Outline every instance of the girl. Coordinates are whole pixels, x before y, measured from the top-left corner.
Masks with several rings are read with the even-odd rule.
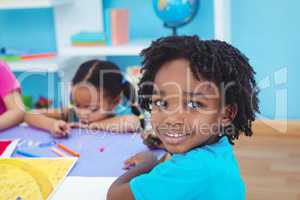
[[[237,139],[242,132],[247,136],[252,136],[251,124],[255,118],[255,114],[258,110],[258,100],[253,68],[249,64],[247,58],[235,48],[224,42],[214,40],[202,41],[196,36],[173,36],[160,39],[152,43],[150,47],[141,52],[144,57],[143,66],[143,76],[139,84],[139,95],[141,107],[151,113],[151,121],[153,130],[169,154],[159,161],[151,152],[140,153],[125,161],[125,168],[130,168],[127,172],[116,180],[111,186],[108,193],[107,200],[132,200],[155,199],[190,200],[195,199],[218,200],[222,199],[239,200],[245,199],[245,189],[231,145],[234,139]]]
[[[71,98],[74,108],[68,109],[44,111],[46,110],[38,110],[38,113],[27,113],[24,120],[30,125],[49,131],[54,137],[64,137],[68,135],[71,128],[76,127],[105,130],[103,131],[128,132],[133,132],[138,130],[140,126],[140,113],[135,104],[135,91],[133,86],[129,82],[125,80],[118,67],[114,64],[108,61],[92,60],[82,64],[77,71],[72,81]],[[120,104],[123,97],[127,99],[130,107],[135,115],[129,115],[117,116],[114,111],[118,104]]]
[[[10,127],[14,126],[22,122],[23,122],[24,114],[24,107],[22,99],[20,93],[20,86],[18,82],[13,74],[10,70],[9,68],[4,62],[0,61],[0,130],[6,129]]]

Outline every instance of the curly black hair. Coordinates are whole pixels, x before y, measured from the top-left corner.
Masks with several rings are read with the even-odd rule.
[[[172,36],[168,37],[164,37],[152,42],[151,46],[145,49],[140,53],[143,58],[142,77],[139,83],[139,92],[138,90],[139,103],[142,109],[151,112],[151,97],[153,93],[153,85],[147,83],[153,82],[158,71],[164,64],[170,61],[183,58],[189,61],[190,67],[195,79],[200,80],[200,75],[206,79],[215,83],[220,88],[220,84],[235,83],[230,87],[226,89],[224,105],[237,105],[237,113],[232,123],[234,129],[231,134],[227,134],[226,127],[224,127],[225,134],[228,138],[230,143],[233,144],[233,140],[237,139],[242,131],[247,137],[253,134],[251,127],[252,123],[255,119],[256,112],[259,112],[258,99],[257,95],[259,91],[256,85],[255,76],[255,71],[249,63],[248,58],[236,48],[225,42],[217,40],[202,40],[197,36]]]

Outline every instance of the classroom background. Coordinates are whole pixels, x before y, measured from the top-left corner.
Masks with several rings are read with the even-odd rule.
[[[279,1],[278,0],[200,0],[198,9],[192,20],[184,26],[177,29],[177,35],[197,35],[203,39],[217,39],[224,40],[234,45],[247,55],[256,72],[256,79],[260,89],[260,106],[261,112],[258,116],[259,120],[255,125],[256,135],[250,139],[243,139],[236,144],[236,152],[240,162],[241,170],[249,189],[248,199],[300,199],[300,171],[299,126],[300,112],[299,105],[300,93],[298,87],[298,77],[300,73],[298,56],[300,40],[299,36],[300,28],[299,13],[300,1],[296,0]],[[75,66],[90,58],[103,58],[117,63],[128,76],[134,79],[136,75],[134,70],[140,67],[141,63],[140,51],[149,45],[152,40],[172,34],[172,30],[163,26],[163,22],[157,15],[153,7],[153,0],[65,0],[55,1],[47,0],[25,1],[17,0],[0,1],[0,48],[7,53],[0,56],[6,60],[21,84],[25,103],[29,107],[34,107],[38,105],[58,107],[60,103],[69,104],[68,88],[70,79],[76,70]],[[117,11],[116,18],[123,16],[122,29],[117,31],[128,32],[128,38],[118,38],[118,33],[112,33],[114,20],[110,12]],[[117,37],[115,45],[107,34]],[[20,55],[30,55],[24,57]]]

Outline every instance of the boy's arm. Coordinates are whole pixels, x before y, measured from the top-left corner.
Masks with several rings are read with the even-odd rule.
[[[5,96],[3,100],[6,107],[7,111],[0,116],[0,130],[4,129],[9,128],[23,122],[24,118],[24,105],[20,94],[19,91],[15,91]]]
[[[91,129],[96,129],[105,131],[118,132],[123,132],[121,133],[130,132],[134,132],[138,130],[139,130],[140,124],[139,118],[137,116],[133,115],[128,115],[124,116],[117,116],[109,118],[96,122],[90,124],[89,127]]]
[[[110,200],[134,200],[134,197],[129,185],[130,180],[139,175],[147,173],[152,170],[152,168],[156,166],[158,163],[157,158],[151,153],[147,152],[143,152],[139,154],[138,154],[130,159],[126,161],[126,162],[131,164],[136,163],[134,167],[130,169],[123,175],[118,178],[110,187],[107,195],[107,199]]]

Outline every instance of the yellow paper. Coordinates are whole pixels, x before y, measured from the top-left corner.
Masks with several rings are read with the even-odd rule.
[[[10,158],[6,159],[0,159],[0,200],[15,200],[19,198],[23,200],[46,200],[58,185],[66,176],[73,166],[77,159],[75,158]]]

